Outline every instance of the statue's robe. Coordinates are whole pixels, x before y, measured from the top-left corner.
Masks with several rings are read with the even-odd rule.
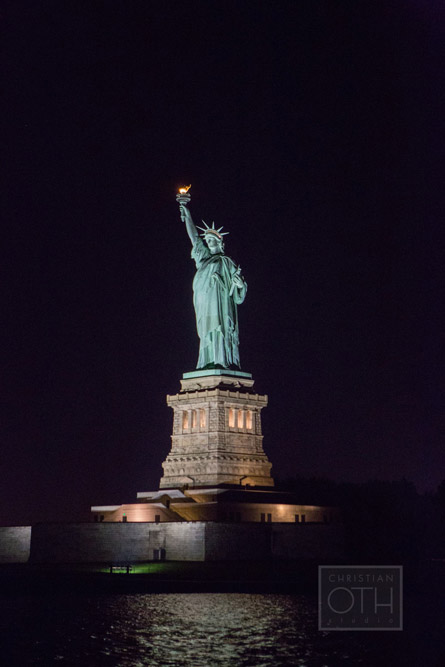
[[[197,269],[193,283],[194,299],[194,305],[196,316],[197,329],[200,340],[200,348],[197,369],[208,367],[220,366],[226,368],[233,366],[240,367],[239,348],[239,335],[237,311],[237,306],[245,300],[247,285],[243,280],[243,287],[234,286],[233,277],[237,269],[234,262],[222,253],[212,254],[199,236],[192,249],[192,257],[195,261]]]

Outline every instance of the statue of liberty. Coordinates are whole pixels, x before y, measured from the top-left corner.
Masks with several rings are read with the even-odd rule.
[[[180,203],[181,219],[185,221],[187,232],[192,243],[191,255],[195,262],[197,268],[193,283],[194,303],[198,335],[200,339],[200,345],[197,369],[228,368],[240,368],[238,319],[236,306],[244,302],[247,290],[247,285],[242,276],[240,267],[224,254],[223,236],[229,232],[221,232],[222,228],[216,230],[213,223],[211,228],[204,222],[205,228],[199,227],[206,243],[201,239],[187,207]]]

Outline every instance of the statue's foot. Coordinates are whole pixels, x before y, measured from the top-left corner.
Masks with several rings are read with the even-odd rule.
[[[219,369],[223,370],[227,368],[220,364],[208,363],[210,364],[207,364],[199,370],[206,370]]]
[[[229,366],[224,366],[220,364],[209,363],[204,366],[196,370],[211,370],[215,369],[222,370],[237,370],[237,371],[241,370],[239,366],[232,364]]]

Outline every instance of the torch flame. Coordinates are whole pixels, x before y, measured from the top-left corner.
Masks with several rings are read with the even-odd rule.
[[[182,194],[186,194],[191,187],[191,185],[189,185],[189,186],[181,188],[179,188],[179,193]]]

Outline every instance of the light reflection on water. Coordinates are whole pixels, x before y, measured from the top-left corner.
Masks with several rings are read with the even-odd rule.
[[[212,665],[276,665],[278,660],[283,664],[306,664],[305,657],[313,652],[308,637],[314,630],[314,616],[307,603],[300,599],[287,596],[275,596],[227,594],[196,594],[192,595],[162,595],[155,597],[141,596],[136,600],[126,599],[131,619],[124,620],[125,627],[124,634],[138,650],[141,656],[141,664],[180,665],[189,664],[198,667]]]
[[[141,594],[123,595],[18,597],[3,600],[0,612],[0,629],[3,635],[1,654],[3,664],[12,665],[42,664],[143,666],[147,665],[173,667],[230,667],[234,666],[273,667],[280,665],[294,665],[298,667],[336,667],[342,665],[367,665],[366,652],[357,637],[345,637],[343,633],[318,633],[316,600],[304,595],[201,594]]]

